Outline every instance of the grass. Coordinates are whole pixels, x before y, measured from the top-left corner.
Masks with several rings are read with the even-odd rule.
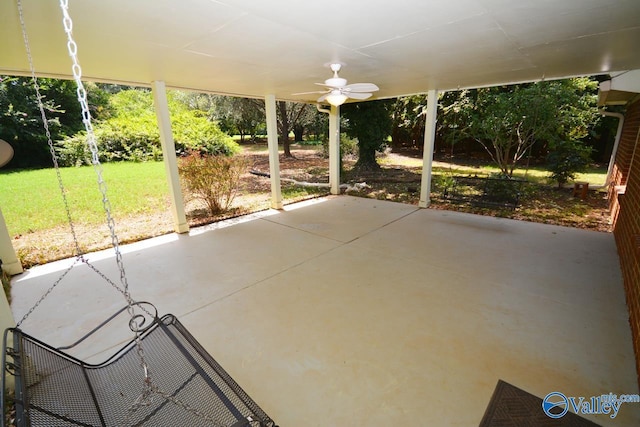
[[[52,228],[67,222],[65,210],[57,180],[55,170],[51,169],[7,171],[0,172],[0,205],[10,231],[14,236]],[[106,183],[112,211],[120,217],[143,214],[166,209],[168,201],[168,191],[163,162],[149,162],[147,163],[110,163],[103,165],[103,177]],[[105,218],[96,176],[92,165],[75,168],[61,168],[61,174],[73,221],[80,224],[95,224],[104,223]]]
[[[499,172],[497,167],[485,164],[473,159],[456,158],[454,164],[443,161],[433,161],[432,200],[431,208],[469,212],[476,214],[498,216],[521,220],[546,223],[600,231],[611,231],[606,190],[600,189],[591,191],[585,200],[573,196],[573,181],[558,189],[557,184],[549,181],[549,171],[540,167],[518,168],[513,175],[518,178],[526,178],[528,183],[523,186],[519,206],[516,210],[475,206],[470,203],[453,203],[444,196],[444,190],[453,176],[471,176],[486,177]],[[412,204],[418,203],[422,164],[422,158],[414,155],[402,155],[391,153],[377,159],[383,169],[373,177],[352,177],[353,179],[367,181],[371,188],[359,191],[357,195]],[[588,181],[591,189],[605,183],[607,167],[593,167],[584,173],[577,175],[576,181]]]
[[[281,189],[283,199],[284,199],[289,203],[299,200],[303,200],[310,197],[315,197],[328,194],[329,190],[325,188],[303,187],[298,187],[284,184]]]
[[[301,143],[290,143],[290,149],[316,151],[321,144],[321,141],[305,141]],[[262,153],[268,151],[268,147],[267,143],[260,143],[254,144],[250,143],[246,143],[241,146],[245,153]],[[282,144],[279,144],[279,150],[281,154],[283,150]]]
[[[0,205],[19,257],[25,268],[74,255],[76,249],[70,235],[54,169],[0,171]],[[451,175],[470,175],[487,176],[498,171],[496,167],[434,162],[433,208],[468,211],[475,213],[607,231],[605,193],[592,191],[587,201],[572,197],[572,184],[560,190],[547,181],[548,172],[540,168],[518,169],[515,176],[526,176],[529,181],[519,209],[505,213],[454,205],[438,199],[444,184]],[[161,162],[143,163],[106,163],[103,167],[120,244],[171,232],[172,224],[164,166]],[[81,251],[93,251],[109,247],[110,240],[94,170],[90,167],[64,168],[61,171]],[[384,168],[373,176],[351,176],[347,167],[353,163],[350,159],[345,162],[344,182],[367,182],[371,188],[353,194],[405,203],[418,204],[422,159],[400,155],[389,155],[378,159]],[[186,208],[190,226],[197,226],[228,217],[266,209],[270,206],[268,179],[247,174],[241,186],[239,197],[232,210],[219,217],[201,216],[201,206],[187,204]],[[327,182],[328,161],[318,154],[316,146],[295,146],[295,160],[281,156],[281,175],[295,179]],[[282,193],[285,204],[329,193],[326,189],[296,187],[283,182]],[[243,145],[245,155],[250,157],[253,167],[259,170],[269,170],[266,144]],[[595,168],[577,178],[595,185],[605,182],[606,168]]]
[[[500,169],[492,165],[472,166],[442,163],[443,162],[434,162],[432,169],[433,173],[437,175],[447,174],[458,175],[470,175],[487,176],[500,173]],[[542,185],[551,185],[555,184],[549,181],[550,173],[546,168],[538,166],[528,168],[524,167],[516,168],[513,175],[515,178],[526,179],[531,182]],[[594,166],[589,168],[586,172],[577,174],[575,180],[588,182],[592,186],[601,186],[605,184],[607,170],[606,166]],[[421,158],[409,157],[383,157],[377,160],[381,165],[392,166],[401,166],[415,169],[416,173],[421,173],[423,160]]]

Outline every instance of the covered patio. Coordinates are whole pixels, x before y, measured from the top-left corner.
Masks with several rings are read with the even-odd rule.
[[[540,397],[556,390],[572,396],[638,393],[638,379],[619,260],[613,235],[545,225],[427,209],[383,201],[337,196],[282,208],[278,167],[276,103],[281,100],[315,103],[318,94],[299,95],[329,77],[327,64],[342,63],[348,82],[370,82],[379,85],[378,99],[421,93],[428,97],[420,207],[429,206],[430,176],[439,92],[595,74],[619,77],[640,68],[638,49],[640,7],[637,1],[567,0],[559,2],[491,0],[464,0],[444,2],[356,0],[335,5],[294,1],[206,0],[70,1],[84,80],[148,87],[153,91],[177,233],[122,247],[133,298],[154,302],[161,313],[173,312],[249,394],[281,426],[381,426],[396,425],[473,426],[479,423],[499,378]],[[271,160],[272,206],[277,209],[188,232],[178,179],[166,89],[180,89],[264,99]],[[0,75],[30,76],[20,19],[25,20],[37,77],[72,78],[66,39],[57,2],[2,1]],[[69,343],[124,304],[121,296],[85,266],[77,266],[24,323],[23,329],[55,346]],[[29,270],[13,279],[12,317],[19,320],[71,262],[62,261]],[[75,352],[80,357],[98,362],[129,338],[126,327],[111,329]],[[330,185],[333,194],[339,194],[339,106],[330,107]],[[625,404],[615,419],[604,415],[590,418],[604,426],[640,426],[640,404]],[[0,212],[0,254],[13,275],[22,271]],[[111,251],[88,256],[110,278],[118,275]],[[12,325],[7,306],[0,308],[3,324]]]
[[[479,423],[499,378],[540,397],[556,390],[572,396],[637,393],[637,386],[630,328],[615,243],[611,234],[429,209],[383,201],[336,195],[214,225],[122,247],[133,298],[155,302],[161,313],[172,312],[280,426],[368,426],[413,425],[472,426]],[[85,266],[75,267],[23,325],[23,329],[57,346],[68,343],[122,306],[122,297]],[[12,310],[18,320],[53,283],[70,261],[62,261],[32,269],[14,279]],[[98,361],[128,338],[125,319],[76,352],[79,357]],[[640,404],[623,404],[617,417],[599,416],[590,418],[603,426],[640,425]],[[93,264],[112,277],[118,276],[112,254],[108,251],[89,255]]]

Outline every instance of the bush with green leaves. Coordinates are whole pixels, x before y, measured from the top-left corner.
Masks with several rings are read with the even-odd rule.
[[[505,175],[511,176],[519,163],[538,152],[545,150],[546,145],[557,139],[586,141],[600,119],[597,108],[598,83],[596,79],[583,77],[504,86],[480,88],[442,94],[437,129],[442,141],[452,144],[467,139],[476,140]],[[423,111],[419,98],[399,105],[396,110],[397,119],[407,123],[410,130],[416,122],[415,115]]]
[[[353,157],[355,158],[358,154],[358,141],[356,138],[352,138],[348,137],[345,133],[340,133],[340,152],[341,158],[349,157]],[[322,153],[323,157],[328,158],[329,156],[329,143],[328,139],[322,142]]]
[[[104,121],[96,121],[94,128],[97,143],[100,153],[100,161],[137,161],[158,160],[162,158],[159,132],[151,92],[142,90],[124,90],[110,97],[110,105],[114,113]],[[219,154],[230,155],[239,152],[239,146],[213,122],[206,117],[206,113],[199,110],[191,109],[170,92],[168,97],[173,136],[177,152],[181,154],[193,151],[198,151],[204,154]],[[90,157],[86,143],[86,133],[82,131],[61,141],[58,146],[58,153],[61,164],[68,166],[90,163]]]
[[[0,75],[0,139],[4,139],[13,147],[15,154],[7,168],[47,167],[52,165],[51,157],[46,134],[43,125],[33,82],[30,77],[13,77]],[[83,128],[81,109],[77,99],[76,87],[74,81],[43,78],[39,78],[38,83],[42,100],[42,106],[47,117],[48,127],[52,140],[60,140],[79,131]],[[109,114],[105,92],[94,83],[86,83],[87,97],[92,107],[92,114],[97,117],[105,117]]]
[[[344,127],[345,133],[350,137],[358,140],[358,159],[353,168],[361,172],[377,171],[380,167],[376,160],[376,152],[381,151],[386,147],[387,139],[391,134],[392,128],[392,124],[391,113],[394,106],[393,102],[389,100],[378,100],[372,101],[345,104],[342,108],[343,116],[346,122]]]
[[[592,148],[584,145],[581,141],[561,140],[550,145],[550,150],[547,156],[547,167],[551,173],[549,178],[552,182],[556,182],[561,189],[570,179],[575,179],[577,173],[584,172],[590,163]]]
[[[227,211],[231,205],[238,191],[241,177],[248,167],[246,159],[241,156],[231,156],[203,154],[196,151],[178,159],[178,168],[182,185],[188,200],[198,200],[204,202],[211,216]]]

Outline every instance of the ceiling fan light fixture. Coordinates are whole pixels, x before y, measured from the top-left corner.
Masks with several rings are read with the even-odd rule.
[[[334,76],[328,79],[323,83],[314,83],[317,85],[325,87],[323,91],[301,92],[292,95],[303,95],[319,93],[323,95],[316,99],[316,103],[328,103],[333,106],[339,106],[345,103],[348,99],[359,100],[365,100],[372,96],[372,92],[379,90],[378,86],[372,83],[358,83],[348,84],[346,79],[339,77],[338,73],[343,65],[339,63],[329,64]]]
[[[341,91],[332,91],[332,93],[326,96],[325,100],[330,104],[334,106],[338,106],[342,105],[346,101],[348,97],[340,92]]]

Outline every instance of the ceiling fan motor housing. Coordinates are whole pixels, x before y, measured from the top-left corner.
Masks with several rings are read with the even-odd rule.
[[[325,85],[332,87],[340,88],[346,86],[347,82],[347,80],[343,78],[338,77],[335,77],[325,80]]]

